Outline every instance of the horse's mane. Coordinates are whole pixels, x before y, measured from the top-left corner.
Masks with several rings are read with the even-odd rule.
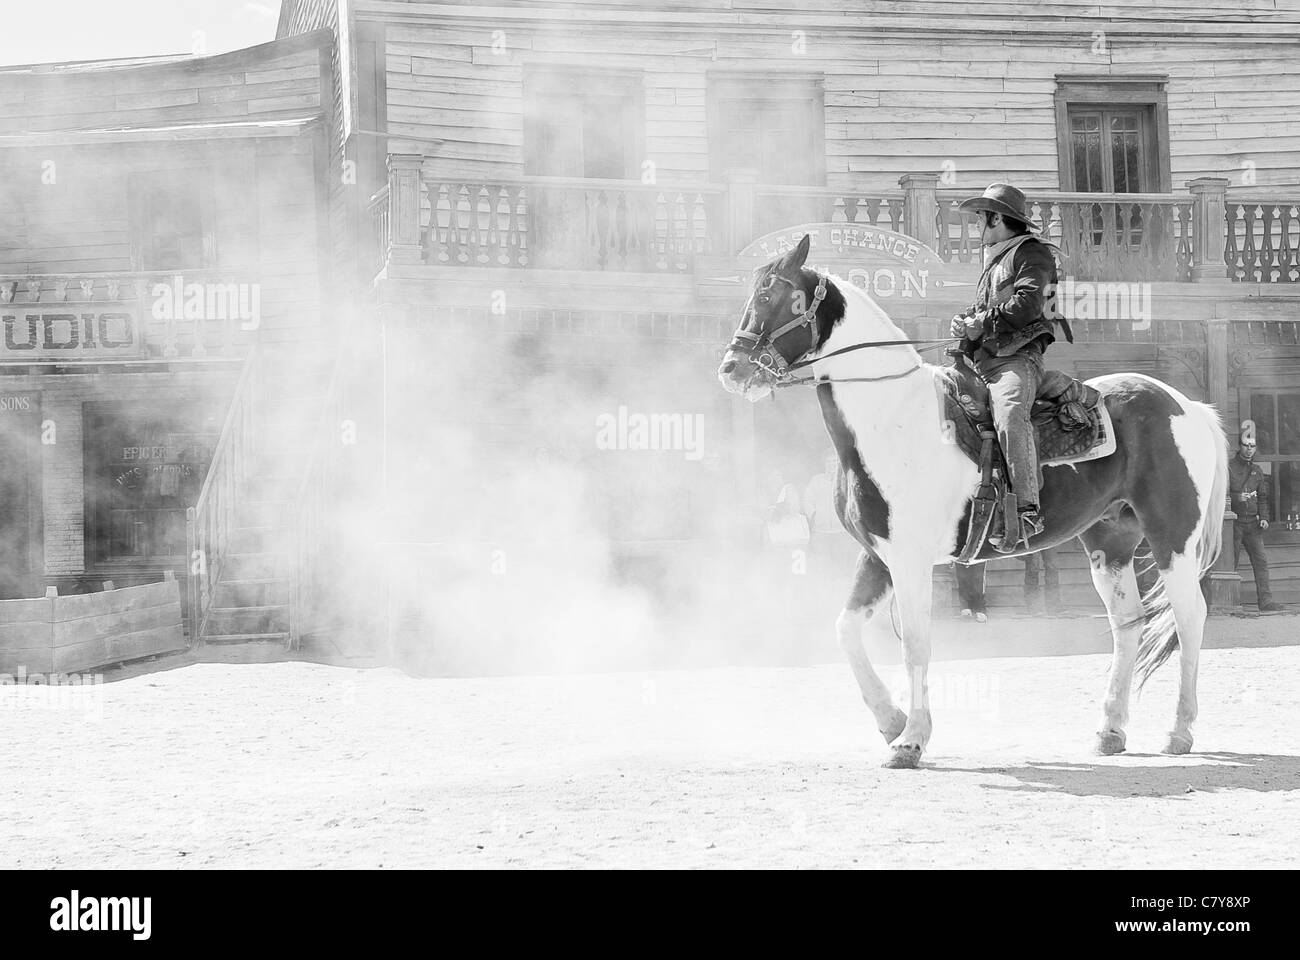
[[[836,295],[838,299],[838,311],[830,323],[825,323],[826,318],[819,313],[819,343],[825,343],[830,333],[844,318],[847,313],[849,297],[856,298],[862,307],[888,327],[891,332],[897,335],[896,339],[909,339],[908,335],[879,303],[874,300],[866,290],[835,274],[826,274],[829,280],[827,297],[825,303],[831,303],[832,295]]]

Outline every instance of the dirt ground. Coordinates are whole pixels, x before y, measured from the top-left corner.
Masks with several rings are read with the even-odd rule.
[[[690,670],[656,673],[477,679],[416,679],[389,669],[361,670],[298,662],[251,664],[200,663],[105,684],[86,705],[54,709],[19,700],[14,687],[0,688],[6,747],[0,784],[0,867],[869,867],[1281,867],[1293,865],[1299,833],[1300,647],[1207,650],[1203,656],[1196,754],[1173,759],[1156,753],[1172,718],[1176,669],[1165,667],[1134,706],[1128,755],[1102,759],[1089,755],[1108,658],[1099,655],[951,661],[933,667],[935,732],[924,770],[881,770],[885,752],[846,666]],[[899,683],[899,668],[882,668],[888,682]]]

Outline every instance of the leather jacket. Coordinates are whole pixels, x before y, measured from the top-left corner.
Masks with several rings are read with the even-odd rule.
[[[1271,522],[1271,499],[1269,478],[1256,463],[1242,459],[1238,454],[1228,463],[1230,501],[1232,510],[1240,519],[1248,521],[1263,520]]]
[[[1050,246],[1031,236],[989,264],[982,273],[977,289],[976,299],[969,313],[981,321],[983,332],[978,342],[967,340],[962,345],[964,351],[976,361],[986,356],[1008,357],[1035,343],[1041,351],[1055,340],[1048,302],[1057,282],[1056,263]]]

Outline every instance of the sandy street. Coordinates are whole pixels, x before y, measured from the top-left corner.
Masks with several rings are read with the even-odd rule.
[[[1103,655],[951,661],[934,666],[935,733],[924,771],[883,771],[884,751],[846,666],[693,670],[655,673],[484,679],[416,679],[388,669],[366,671],[299,662],[256,664],[200,663],[108,683],[88,710],[38,708],[10,686],[0,690],[6,746],[0,785],[0,866],[7,867],[835,867],[1283,867],[1292,864],[1300,830],[1299,647],[1205,650],[1196,754],[1178,759],[1156,754],[1172,718],[1176,670],[1167,665],[1134,707],[1127,755],[1103,760],[1089,755],[1107,661]],[[896,686],[899,668],[881,669]]]

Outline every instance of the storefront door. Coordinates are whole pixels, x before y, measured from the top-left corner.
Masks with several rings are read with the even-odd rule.
[[[0,393],[0,600],[38,596],[43,563],[41,494],[40,427],[40,394],[35,392]]]

